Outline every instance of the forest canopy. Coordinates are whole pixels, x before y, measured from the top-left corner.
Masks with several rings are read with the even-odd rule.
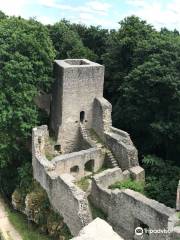
[[[105,86],[104,95],[113,104],[113,125],[129,132],[139,152],[139,159],[146,170],[150,196],[171,206],[175,203],[175,198],[177,183],[180,178],[180,163],[178,155],[180,154],[180,38],[178,30],[170,31],[165,28],[158,31],[144,21],[135,16],[128,17],[120,22],[118,30],[109,30],[98,27],[71,23],[66,20],[62,20],[52,25],[44,25],[33,19],[27,20],[17,17],[9,17],[0,11],[0,117],[0,180],[1,192],[10,197],[14,189],[18,186],[28,186],[32,179],[31,170],[31,154],[30,149],[31,131],[34,126],[48,123],[48,116],[36,106],[34,99],[39,91],[50,92],[53,79],[53,72],[52,68],[54,59],[75,58],[87,58],[105,65]],[[160,190],[166,188],[163,195]]]

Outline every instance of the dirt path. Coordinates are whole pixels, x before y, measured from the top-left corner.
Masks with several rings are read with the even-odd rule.
[[[3,237],[8,240],[23,240],[19,233],[17,231],[14,227],[10,222],[8,218],[8,214],[6,210],[5,209],[5,204],[2,198],[0,196],[0,231]]]

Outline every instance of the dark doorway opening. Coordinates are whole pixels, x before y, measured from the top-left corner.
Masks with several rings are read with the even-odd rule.
[[[135,234],[134,239],[137,239],[137,235],[136,232],[140,234],[141,233],[143,234],[143,239],[148,240],[149,240],[149,226],[141,221],[142,220],[136,219],[135,218],[134,226],[135,230]],[[139,232],[140,230],[140,233]]]
[[[60,152],[61,152],[61,145],[60,144],[56,144],[55,146],[54,144],[54,150]]]
[[[73,173],[78,173],[79,171],[79,167],[78,166],[74,166],[70,168],[70,172]]]
[[[86,112],[82,111],[80,113],[80,122],[83,122],[85,117],[85,113]]]
[[[88,160],[90,161],[86,162],[84,169],[85,171],[92,172],[94,171],[94,160]]]

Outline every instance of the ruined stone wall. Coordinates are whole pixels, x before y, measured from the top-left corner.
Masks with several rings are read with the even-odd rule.
[[[83,121],[86,122],[87,129],[92,127],[93,102],[95,97],[102,97],[103,93],[104,73],[104,68],[103,66],[89,61],[84,59],[80,60],[76,59],[67,60],[57,60],[55,63],[55,68],[57,73],[55,87],[54,86],[52,107],[51,124],[53,131],[56,133],[58,141],[61,144],[63,151],[68,152],[74,151],[74,144],[77,144],[79,136],[79,132],[80,112],[84,111],[84,117]]]
[[[96,98],[94,99],[93,110],[93,124],[92,126],[95,131],[103,141],[104,139],[104,132],[108,132],[110,128],[112,125],[112,121],[111,117],[112,107],[110,103],[104,98]]]
[[[138,160],[138,155],[137,150],[133,144],[129,136],[129,134],[121,130],[111,127],[109,132],[105,132],[105,141],[106,145],[110,148],[117,160],[119,164],[119,165],[122,169],[123,170],[128,169],[134,166],[138,166],[139,165]]]
[[[129,240],[134,239],[134,232],[135,228],[141,226],[142,223],[146,225],[151,229],[168,229],[172,230],[172,221],[170,224],[170,219],[175,213],[174,209],[169,208],[162,204],[154,200],[150,199],[139,193],[129,189],[123,190],[114,189],[116,190],[111,190],[107,188],[107,185],[112,184],[118,181],[118,170],[113,170],[110,173],[108,169],[102,173],[97,175],[93,178],[90,198],[94,205],[99,208],[108,215],[108,222],[111,224],[115,231],[119,233],[125,239]],[[164,240],[173,239],[171,234],[150,234],[148,240]],[[124,177],[122,172],[119,171],[119,181]],[[105,183],[107,178],[107,183]]]
[[[103,155],[101,150],[97,148],[90,148],[90,149],[79,151],[81,152],[76,152],[68,154],[61,155],[56,157],[52,160],[52,162],[56,167],[56,171],[59,175],[65,173],[71,173],[71,171],[72,167],[77,166],[78,168],[78,174],[77,178],[80,179],[80,178],[85,176],[86,174],[85,164],[90,161],[93,161],[93,167],[92,171],[95,172],[99,170],[102,166],[104,161],[104,155]]]
[[[85,193],[74,184],[75,179],[70,174],[64,174],[60,176],[56,170],[56,165],[46,159],[43,154],[43,146],[40,146],[45,142],[44,138],[48,136],[47,126],[42,126],[37,128],[33,129],[33,163],[32,161],[33,167],[33,176],[41,185],[46,191],[48,195],[51,204],[56,211],[63,217],[65,222],[71,231],[72,235],[77,235],[80,230],[87,224],[92,221],[92,219],[88,204],[88,201]]]
[[[138,160],[138,155],[137,150],[133,144],[128,133],[126,132],[113,127],[112,126],[111,114],[112,108],[111,104],[105,99],[103,98],[97,98],[94,100],[93,115],[93,128],[95,131],[104,142],[107,147],[111,150],[119,164],[120,167],[124,170],[139,165]]]

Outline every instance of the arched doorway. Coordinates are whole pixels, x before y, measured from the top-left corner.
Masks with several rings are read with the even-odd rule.
[[[88,161],[87,161],[84,166],[84,170],[88,172],[94,172],[94,160],[93,159]]]
[[[86,112],[82,111],[80,113],[80,122],[83,122],[85,118],[85,113]]]
[[[70,168],[70,173],[74,176],[76,176],[79,172],[79,167],[77,165]]]

